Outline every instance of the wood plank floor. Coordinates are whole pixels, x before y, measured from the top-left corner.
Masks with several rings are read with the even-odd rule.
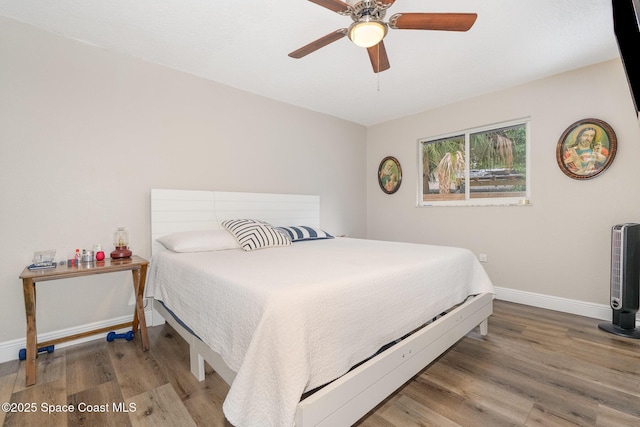
[[[640,426],[640,340],[624,339],[597,329],[597,320],[499,301],[495,301],[494,314],[489,321],[489,336],[481,337],[477,331],[471,332],[444,355],[358,422],[358,427],[415,426]],[[206,380],[200,383],[190,374],[187,344],[167,325],[149,328],[151,350],[143,354],[137,336],[134,342],[101,340],[57,350],[38,358],[38,383],[31,387],[24,387],[24,363],[16,361],[0,364],[0,401],[25,406],[35,404],[35,413],[0,412],[0,424],[6,426],[228,426],[221,409],[229,386],[208,367]],[[75,412],[62,412],[62,404],[76,407]],[[50,415],[43,411],[50,405],[58,405]]]

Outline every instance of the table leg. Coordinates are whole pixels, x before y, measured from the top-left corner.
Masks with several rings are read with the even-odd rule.
[[[137,332],[139,324],[138,309],[139,288],[140,274],[139,270],[132,270],[133,284],[134,290],[135,304],[133,320],[132,325],[132,331]]]
[[[37,346],[36,315],[35,304],[36,306],[35,284],[32,279],[25,279],[23,281],[23,288],[26,316],[27,331],[26,332],[26,387],[35,384],[36,380],[36,368]]]
[[[133,283],[136,300],[136,307],[134,312],[134,316],[132,324],[132,328],[134,332],[137,332],[139,326],[142,343],[143,352],[149,349],[149,344],[144,308],[143,298],[144,294],[144,288],[146,280],[147,265],[143,264],[139,270],[132,270],[133,278]]]

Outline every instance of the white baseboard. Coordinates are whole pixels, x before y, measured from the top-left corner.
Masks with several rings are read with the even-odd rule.
[[[579,315],[592,318],[612,321],[612,310],[610,306],[546,295],[499,287],[495,287],[496,295],[496,299],[547,309]],[[640,312],[636,317],[636,324],[640,325]]]
[[[100,328],[105,328],[110,326],[132,321],[134,315],[129,315],[98,322],[91,323],[80,326],[38,335],[38,342],[44,342],[89,331]],[[0,343],[0,363],[18,359],[19,350],[26,347],[26,339],[24,338]],[[90,341],[102,339],[106,339],[106,333],[104,334],[98,334],[81,338],[56,345],[57,349]],[[144,311],[146,319],[151,319],[152,313],[151,307]],[[129,328],[124,328],[113,331],[117,333],[122,333],[131,329]],[[149,320],[147,320],[147,325],[149,325]]]

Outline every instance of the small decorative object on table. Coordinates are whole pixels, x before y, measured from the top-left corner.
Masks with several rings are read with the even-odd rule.
[[[34,252],[33,263],[27,267],[30,270],[38,270],[42,269],[55,268],[56,266],[55,258],[56,250],[48,250],[44,251],[40,251]]]
[[[105,253],[102,250],[101,244],[95,244],[94,247],[95,257],[96,261],[103,261],[105,257]]]
[[[114,242],[115,250],[110,253],[111,259],[116,259],[127,258],[131,257],[132,253],[128,248],[129,240],[129,236],[127,230],[123,227],[118,227],[114,234]]]
[[[94,252],[90,250],[84,249],[82,250],[81,261],[84,263],[92,263],[94,260]]]

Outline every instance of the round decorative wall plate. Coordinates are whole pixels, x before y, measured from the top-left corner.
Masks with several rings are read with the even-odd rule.
[[[615,133],[609,124],[599,119],[588,118],[575,122],[565,130],[558,142],[556,152],[556,159],[561,171],[571,178],[581,180],[594,178],[606,170],[614,160],[617,149],[617,141]]]
[[[382,191],[388,194],[394,194],[399,188],[402,181],[402,170],[400,164],[396,158],[391,156],[386,156],[381,162],[378,169],[378,182]]]

